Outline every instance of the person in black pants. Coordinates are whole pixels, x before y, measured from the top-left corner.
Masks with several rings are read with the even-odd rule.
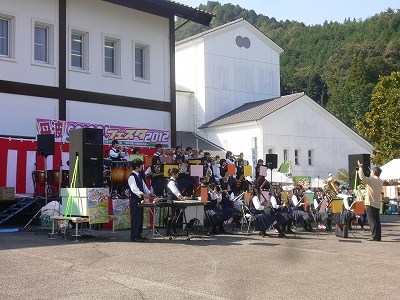
[[[143,208],[139,207],[139,203],[143,203],[146,199],[148,200],[152,194],[150,190],[147,187],[142,177],[139,173],[143,170],[143,161],[139,159],[136,159],[132,161],[133,170],[128,180],[128,183],[130,191],[130,202],[131,224],[131,241],[136,242],[142,242],[147,239],[141,235],[143,227]]]
[[[366,177],[363,172],[363,167],[362,163],[358,161],[359,168],[358,173],[360,179],[362,183],[366,184],[366,190],[365,203],[367,216],[371,231],[372,235],[369,241],[381,241],[381,225],[379,212],[381,203],[380,202],[381,193],[384,182],[383,180],[379,178],[382,170],[378,167],[374,167],[371,171],[371,177]]]

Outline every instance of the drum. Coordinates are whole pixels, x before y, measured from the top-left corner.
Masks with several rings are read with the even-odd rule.
[[[33,171],[32,173],[32,177],[34,189],[34,194],[37,196],[44,196],[45,194],[45,172],[43,171]]]
[[[111,166],[111,183],[114,185],[122,185],[124,180],[124,162],[122,161],[114,161]]]
[[[127,183],[130,175],[131,175],[131,174],[133,170],[133,166],[131,161],[127,161],[125,162],[124,163],[124,172],[123,183]]]
[[[61,188],[65,188],[69,186],[69,170],[62,170],[62,171]]]
[[[60,173],[60,171],[58,170],[48,170],[47,173],[48,193],[49,197],[57,197],[59,193]]]

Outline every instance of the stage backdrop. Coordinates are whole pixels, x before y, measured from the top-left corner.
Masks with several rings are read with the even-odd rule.
[[[160,143],[166,148],[170,148],[170,132],[165,130],[137,128],[78,122],[70,122],[57,120],[41,119],[37,119],[37,135],[42,134],[54,134],[55,138],[55,154],[47,157],[47,170],[69,170],[67,163],[69,159],[69,133],[72,129],[81,128],[101,128],[103,131],[103,154],[106,150],[111,148],[111,141],[115,139],[119,140],[120,144],[135,147],[139,147],[141,154],[148,155],[153,155],[155,151],[154,145]],[[41,171],[45,170],[44,157],[37,155],[37,143],[36,139],[24,139],[0,138],[0,186],[15,187],[17,194],[34,194],[34,188],[32,176],[34,171]]]
[[[54,134],[56,142],[67,142],[69,139],[69,132],[74,129],[79,128],[95,128],[103,130],[103,145],[110,145],[113,139],[119,140],[120,144],[126,145],[146,147],[154,147],[155,144],[160,144],[166,148],[170,148],[170,132],[167,130],[160,129],[138,128],[99,124],[56,120],[42,119],[37,119],[37,134]]]

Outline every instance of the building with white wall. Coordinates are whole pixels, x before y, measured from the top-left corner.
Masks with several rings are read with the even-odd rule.
[[[175,143],[176,94],[175,89],[175,15],[208,26],[213,15],[172,1],[138,0],[127,1],[115,0],[29,0],[1,0],[0,6],[0,101],[2,108],[0,112],[0,136],[13,136],[36,137],[36,118],[73,121],[135,127],[168,129],[171,133],[171,143]]]
[[[245,20],[238,20],[212,29],[176,43],[176,80],[180,87],[177,93],[177,114],[182,117],[177,119],[178,132],[190,132],[206,139],[216,145],[237,155],[243,151],[246,160],[253,161],[252,149],[256,148],[257,157],[265,160],[266,153],[278,154],[278,165],[290,159],[293,175],[326,178],[328,173],[334,173],[341,168],[348,169],[348,154],[372,153],[372,146],[366,141],[310,98],[302,93],[284,96],[280,96],[280,68],[279,57],[283,50]],[[195,116],[191,123],[191,116]]]
[[[210,141],[216,144],[220,145],[236,154],[243,152],[246,157],[251,157],[251,148],[257,148],[257,157],[265,160],[265,153],[278,154],[278,166],[289,159],[292,163],[292,175],[326,178],[329,172],[335,173],[340,168],[348,169],[348,154],[371,153],[372,146],[352,130],[309,97],[303,93],[284,96],[245,104],[234,110],[201,126]]]
[[[214,28],[183,40],[176,43],[176,82],[192,91],[194,98],[192,102],[193,108],[186,113],[186,95],[182,95],[182,101],[178,98],[178,105],[179,115],[183,116],[194,114],[193,125],[185,131],[193,130],[197,134],[202,136],[202,132],[197,129],[201,125],[214,119],[246,103],[280,96],[280,74],[279,57],[283,50],[244,19],[240,19],[221,26]],[[187,122],[178,117],[176,125],[180,128],[184,127],[179,123]]]

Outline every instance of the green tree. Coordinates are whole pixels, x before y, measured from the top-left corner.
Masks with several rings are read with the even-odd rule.
[[[395,158],[400,157],[400,122],[398,121],[399,117],[400,99],[400,71],[394,72],[390,75],[381,77],[372,94],[369,111],[365,114],[365,123],[358,122],[357,127],[361,133],[369,139],[373,146],[373,152],[372,161],[373,163],[382,165]]]

